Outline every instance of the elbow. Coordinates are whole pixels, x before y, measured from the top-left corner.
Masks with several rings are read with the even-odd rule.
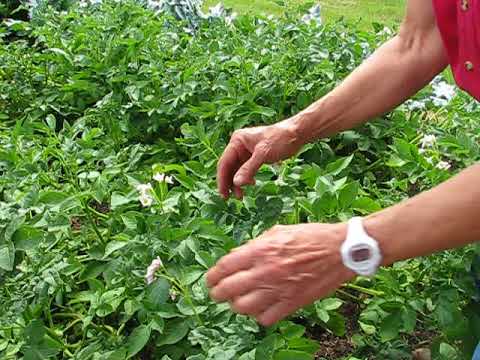
[[[412,26],[405,22],[401,27],[399,32],[396,37],[397,49],[399,56],[404,57],[415,63],[418,68],[427,72],[433,77],[445,69],[448,65],[448,57],[439,31],[436,25],[425,28]]]

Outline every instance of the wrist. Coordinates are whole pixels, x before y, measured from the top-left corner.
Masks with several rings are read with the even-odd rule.
[[[371,215],[365,218],[363,222],[364,227],[367,233],[378,242],[380,250],[382,254],[382,266],[388,266],[399,260],[397,252],[395,248],[399,244],[396,244],[396,237],[393,237],[389,229],[388,220],[389,215],[385,210]]]
[[[334,98],[328,95],[308,107],[288,120],[299,136],[305,144],[332,135],[338,131],[336,128],[340,118],[338,111],[332,111],[335,107]]]
[[[313,124],[312,118],[312,114],[305,111],[303,111],[290,118],[285,121],[287,126],[295,133],[298,140],[304,145],[315,140],[314,132],[311,124]]]
[[[332,265],[337,271],[340,276],[344,281],[348,281],[355,278],[356,274],[344,264],[341,253],[341,249],[342,245],[345,241],[348,231],[348,222],[343,222],[341,223],[329,224],[328,227],[330,236],[326,237],[329,239],[328,244],[329,251],[330,255],[333,259],[332,261]],[[319,223],[319,234],[324,234],[325,224]],[[322,236],[318,236],[318,240],[324,247],[326,238]],[[323,255],[320,256],[323,258]]]

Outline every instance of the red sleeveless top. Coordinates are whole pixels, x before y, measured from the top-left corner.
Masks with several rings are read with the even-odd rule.
[[[449,61],[456,81],[459,87],[467,91],[478,100],[480,100],[480,0],[433,0],[438,26],[446,49],[448,53]]]

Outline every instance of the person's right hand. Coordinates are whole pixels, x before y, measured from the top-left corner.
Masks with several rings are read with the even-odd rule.
[[[235,131],[218,164],[217,171],[217,175],[218,189],[223,198],[227,199],[232,191],[238,199],[243,197],[242,187],[246,185],[254,185],[255,181],[254,177],[262,164],[272,164],[290,157],[296,154],[303,145],[292,125],[287,120],[279,123],[268,126],[263,126],[243,129]]]

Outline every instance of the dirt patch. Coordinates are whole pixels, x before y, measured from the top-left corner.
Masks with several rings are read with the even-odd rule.
[[[109,204],[104,202],[100,203],[94,200],[92,200],[89,205],[98,212],[104,214],[106,214],[110,212],[110,206]]]
[[[354,345],[350,339],[353,334],[358,330],[358,317],[361,310],[359,305],[353,302],[346,302],[339,311],[344,317],[346,321],[346,335],[343,337],[339,337],[333,334],[321,326],[307,327],[306,336],[318,342],[321,346],[319,350],[316,354],[316,359],[320,359],[324,358],[330,360],[342,358],[352,353],[354,349]]]
[[[79,217],[72,217],[70,220],[70,225],[72,230],[75,231],[80,231],[82,226],[82,223]]]
[[[411,334],[406,335],[408,345],[413,349],[415,349],[421,347],[426,347],[428,348],[429,346],[438,334],[433,331],[429,330],[424,330],[418,329],[420,330],[416,330]]]
[[[323,359],[321,358],[330,359],[337,359],[342,358],[352,353],[354,348],[352,343],[349,338],[339,338],[332,334],[326,332],[319,337],[315,339],[321,344],[321,348],[316,354],[316,359]]]

